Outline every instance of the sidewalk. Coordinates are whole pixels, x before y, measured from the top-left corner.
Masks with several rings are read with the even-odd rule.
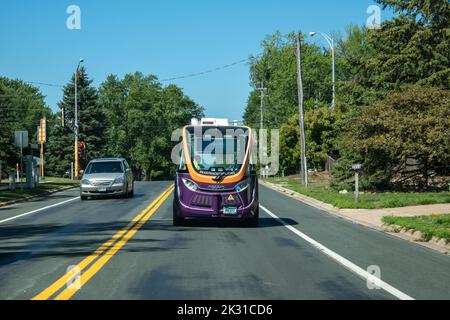
[[[430,205],[414,206],[397,208],[383,209],[338,209],[338,213],[341,215],[376,228],[383,228],[384,224],[382,220],[383,217],[388,216],[408,217],[433,215],[450,214],[450,204],[434,204]]]
[[[398,232],[393,232],[395,228],[385,225],[382,220],[385,216],[411,217],[418,216],[424,216],[444,214],[450,214],[450,204],[439,204],[414,206],[395,208],[371,209],[341,209],[334,206],[306,196],[272,183],[264,181],[260,181],[261,184],[274,190],[285,194],[290,197],[312,206],[356,223],[381,231],[401,237],[403,239],[418,243],[444,253],[450,253],[450,245],[438,239],[433,238],[430,242],[421,242],[419,234],[405,230]]]

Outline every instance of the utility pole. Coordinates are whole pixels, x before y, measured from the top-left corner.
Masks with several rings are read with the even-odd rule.
[[[79,164],[78,145],[78,137],[79,133],[78,118],[78,103],[77,99],[78,99],[77,85],[77,81],[80,64],[84,62],[84,59],[80,59],[80,60],[77,67],[75,75],[75,114],[74,118],[75,118],[74,124],[75,136],[75,178],[79,178]]]
[[[304,117],[303,94],[302,71],[301,41],[302,41],[300,33],[296,33],[297,51],[297,69],[298,95],[299,111],[300,133],[300,137],[301,141],[300,145],[301,149],[301,176],[306,187],[308,186],[308,173],[307,169],[306,148],[305,130]]]
[[[263,141],[264,117],[264,113],[263,111],[264,107],[264,103],[265,93],[268,89],[264,87],[264,84],[262,80],[260,87],[256,89],[261,92],[260,93],[260,176],[263,177],[264,175],[264,167],[262,161],[264,158]]]
[[[334,39],[330,37],[332,52],[332,80],[333,84],[332,101],[332,108],[335,108],[336,104],[336,88],[335,69],[335,52]]]
[[[20,169],[20,177],[21,191],[23,191],[23,144],[24,146],[23,139],[23,133],[21,133],[20,136],[20,162],[21,160]]]

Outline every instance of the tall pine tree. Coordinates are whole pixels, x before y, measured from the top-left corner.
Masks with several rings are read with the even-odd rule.
[[[78,112],[79,140],[85,142],[86,150],[80,150],[83,156],[79,158],[80,161],[79,166],[80,170],[84,169],[91,159],[104,156],[106,137],[105,132],[106,126],[104,114],[98,103],[98,96],[97,89],[91,85],[93,80],[89,79],[85,68],[83,67],[78,70],[77,80]],[[65,127],[55,127],[52,135],[52,139],[49,143],[48,150],[48,166],[52,173],[60,175],[70,170],[70,163],[74,161],[74,155],[75,91],[75,74],[64,88],[64,93],[62,101],[58,104],[60,109],[64,111],[64,117]]]
[[[16,151],[14,147],[14,130],[13,125],[15,121],[14,113],[12,107],[11,97],[8,95],[8,91],[3,87],[2,83],[0,83],[0,147],[0,161],[2,164],[2,172],[0,172],[0,177],[5,177],[8,170],[13,168],[13,164],[16,158]]]

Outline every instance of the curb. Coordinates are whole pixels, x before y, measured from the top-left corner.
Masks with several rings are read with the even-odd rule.
[[[450,255],[450,243],[446,239],[434,237],[434,236],[429,240],[424,240],[423,236],[421,232],[415,229],[407,229],[401,226],[397,225],[390,225],[386,224],[382,226],[384,232],[409,241],[438,251],[445,254]]]
[[[65,191],[73,189],[78,188],[77,186],[71,186],[69,187],[64,187],[64,188],[52,191],[45,192],[43,193],[14,200],[13,200],[6,202],[0,203],[0,207],[10,206],[11,205],[19,203],[27,202],[40,197],[46,196]]]
[[[340,209],[334,206],[283,187],[272,183],[260,180],[260,184],[280,193],[284,194],[289,197],[302,202],[308,205],[326,212],[332,215],[353,223],[396,237],[428,248],[450,256],[450,243],[444,244],[445,239],[439,239],[434,237],[430,241],[426,242],[418,238],[418,234],[416,230],[403,230],[400,226],[401,232],[394,232],[395,226],[388,226],[384,224],[380,227],[369,223],[365,223],[362,221],[353,219],[340,213]]]

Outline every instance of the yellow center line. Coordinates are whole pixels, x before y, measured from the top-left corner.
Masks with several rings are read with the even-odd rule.
[[[108,252],[101,257],[86,271],[81,275],[80,280],[79,286],[69,286],[54,299],[57,300],[68,300],[100,270],[136,233],[142,227],[159,208],[171,194],[171,192],[165,194],[151,210],[129,231],[124,237],[114,244],[112,248],[108,250]]]
[[[138,215],[123,229],[118,232],[109,240],[103,244],[89,256],[80,262],[73,270],[77,270],[80,272],[82,271],[100,256],[129,230],[134,226],[157,204],[158,204],[161,199],[166,196],[166,198],[172,193],[174,186],[172,185],[161,194],[147,207]],[[73,272],[68,272],[51,285],[36,296],[31,299],[34,300],[47,300],[64,286],[71,280],[73,276]]]

